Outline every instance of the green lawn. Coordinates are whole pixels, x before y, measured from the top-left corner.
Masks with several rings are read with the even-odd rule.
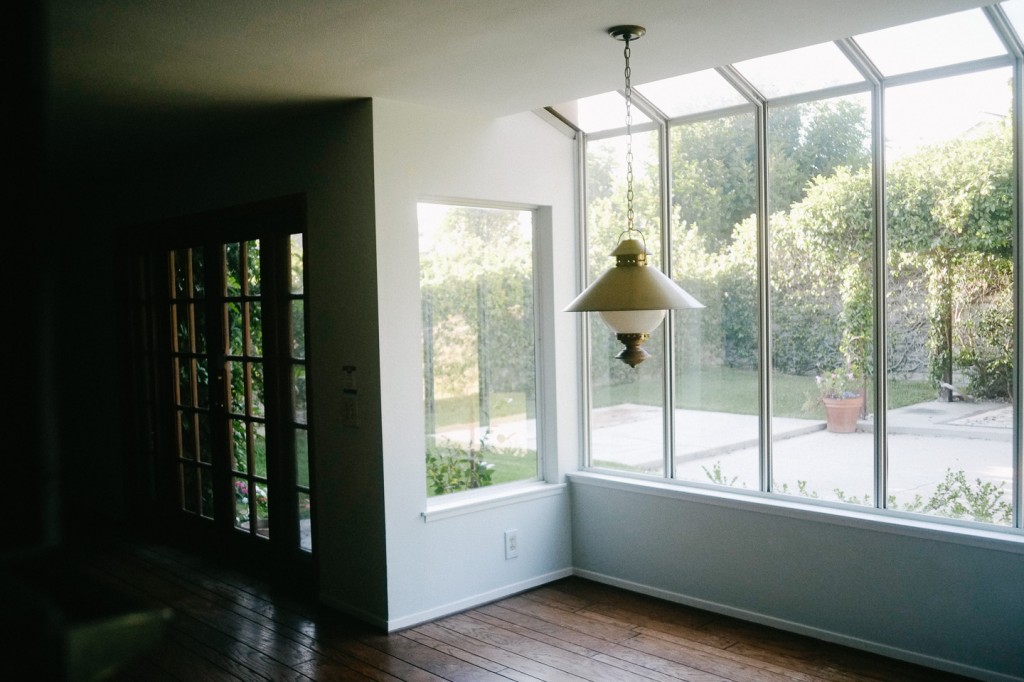
[[[745,414],[758,414],[758,395],[757,372],[750,370],[716,367],[701,370],[684,370],[676,383],[676,403],[679,408]],[[823,408],[817,400],[818,392],[814,377],[775,373],[772,378],[774,416],[781,417],[824,419]],[[661,404],[661,386],[653,381],[635,385],[631,384],[608,387],[595,391],[595,407],[603,407],[628,402],[656,405]],[[895,408],[935,399],[935,390],[926,381],[902,381],[889,383],[889,408]],[[873,409],[869,398],[869,412]]]

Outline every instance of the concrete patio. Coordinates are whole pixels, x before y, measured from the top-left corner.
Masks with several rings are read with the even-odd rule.
[[[972,485],[976,479],[1004,486],[1004,501],[1012,498],[1012,436],[1013,406],[1003,402],[948,402],[931,401],[892,410],[888,415],[889,493],[900,507],[915,501],[915,495],[927,500],[950,471],[964,471]],[[871,418],[859,421],[856,433],[841,434],[826,432],[823,420],[780,418],[773,419],[773,478],[776,492],[784,488],[794,495],[806,494],[829,500],[854,500],[872,505],[874,470],[874,423]],[[739,488],[759,489],[758,420],[757,416],[680,409],[676,411],[677,454],[676,478],[700,482],[724,482]],[[657,473],[662,472],[662,413],[659,407],[632,404],[596,409],[592,417],[592,460],[602,467]],[[496,446],[535,448],[534,420],[493,423],[488,438]],[[447,429],[442,435],[459,444],[478,443],[485,431],[479,427]]]

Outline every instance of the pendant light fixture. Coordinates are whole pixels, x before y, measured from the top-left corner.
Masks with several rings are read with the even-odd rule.
[[[668,309],[704,308],[703,305],[647,261],[651,253],[647,248],[643,234],[634,224],[633,195],[632,112],[632,94],[630,60],[630,43],[647,33],[644,27],[624,24],[607,30],[610,36],[625,43],[624,53],[625,65],[625,114],[627,141],[626,164],[627,227],[620,235],[620,242],[611,254],[616,260],[615,267],[608,269],[592,283],[565,309],[569,312],[599,312],[603,320],[616,334],[625,347],[615,356],[633,368],[651,356],[642,346],[663,320]]]

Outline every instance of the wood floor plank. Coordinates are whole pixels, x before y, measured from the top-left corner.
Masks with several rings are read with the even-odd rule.
[[[174,547],[153,543],[129,543],[101,549],[83,563],[83,572],[114,592],[148,606],[171,606],[175,615],[160,646],[123,669],[114,679],[120,682],[140,680],[201,682],[205,680],[323,680],[439,682],[465,680],[488,682],[701,682],[950,682],[964,678],[645,596],[574,577],[389,635],[316,603],[279,590],[264,579]]]
[[[611,642],[620,642],[635,636],[636,632],[632,628],[621,625],[606,623],[583,614],[572,612],[549,606],[521,596],[501,600],[500,604],[506,608],[575,630],[586,633],[592,636]]]
[[[691,680],[695,682],[728,682],[725,678],[637,651],[621,644],[613,644],[577,631],[561,627],[517,612],[502,608],[498,603],[472,611],[465,615],[490,622],[503,623],[513,630],[529,636],[542,636],[543,640],[564,647],[575,647],[576,651],[583,650],[596,659],[656,679],[664,677],[672,679]]]
[[[489,624],[466,615],[445,619],[445,626],[463,634],[513,652],[556,669],[579,676],[594,682],[643,682],[643,677],[604,662],[596,661],[591,657],[582,655],[523,636],[510,629]]]
[[[503,665],[510,670],[525,674],[546,682],[579,682],[589,679],[579,675],[566,672],[545,662],[504,647],[501,643],[494,643],[485,636],[481,639],[473,628],[460,627],[456,617],[450,617],[420,628],[429,635],[440,641],[469,650]],[[509,676],[508,671],[501,671],[503,675]]]
[[[394,657],[416,665],[447,680],[479,680],[483,682],[504,682],[508,680],[491,671],[439,650],[425,645],[401,634],[386,636],[379,636],[368,639],[368,644]]]

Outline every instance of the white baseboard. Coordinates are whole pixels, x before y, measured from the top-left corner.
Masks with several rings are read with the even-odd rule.
[[[404,629],[486,604],[539,586],[553,581],[573,575],[573,568],[565,568],[472,596],[424,611],[388,620],[385,626],[388,632]]]
[[[981,680],[993,682],[1023,682],[1024,677],[1016,677],[971,666],[831,631],[813,627],[760,613],[657,588],[582,569],[574,569],[573,574],[577,576],[630,591],[764,625],[900,660]]]

